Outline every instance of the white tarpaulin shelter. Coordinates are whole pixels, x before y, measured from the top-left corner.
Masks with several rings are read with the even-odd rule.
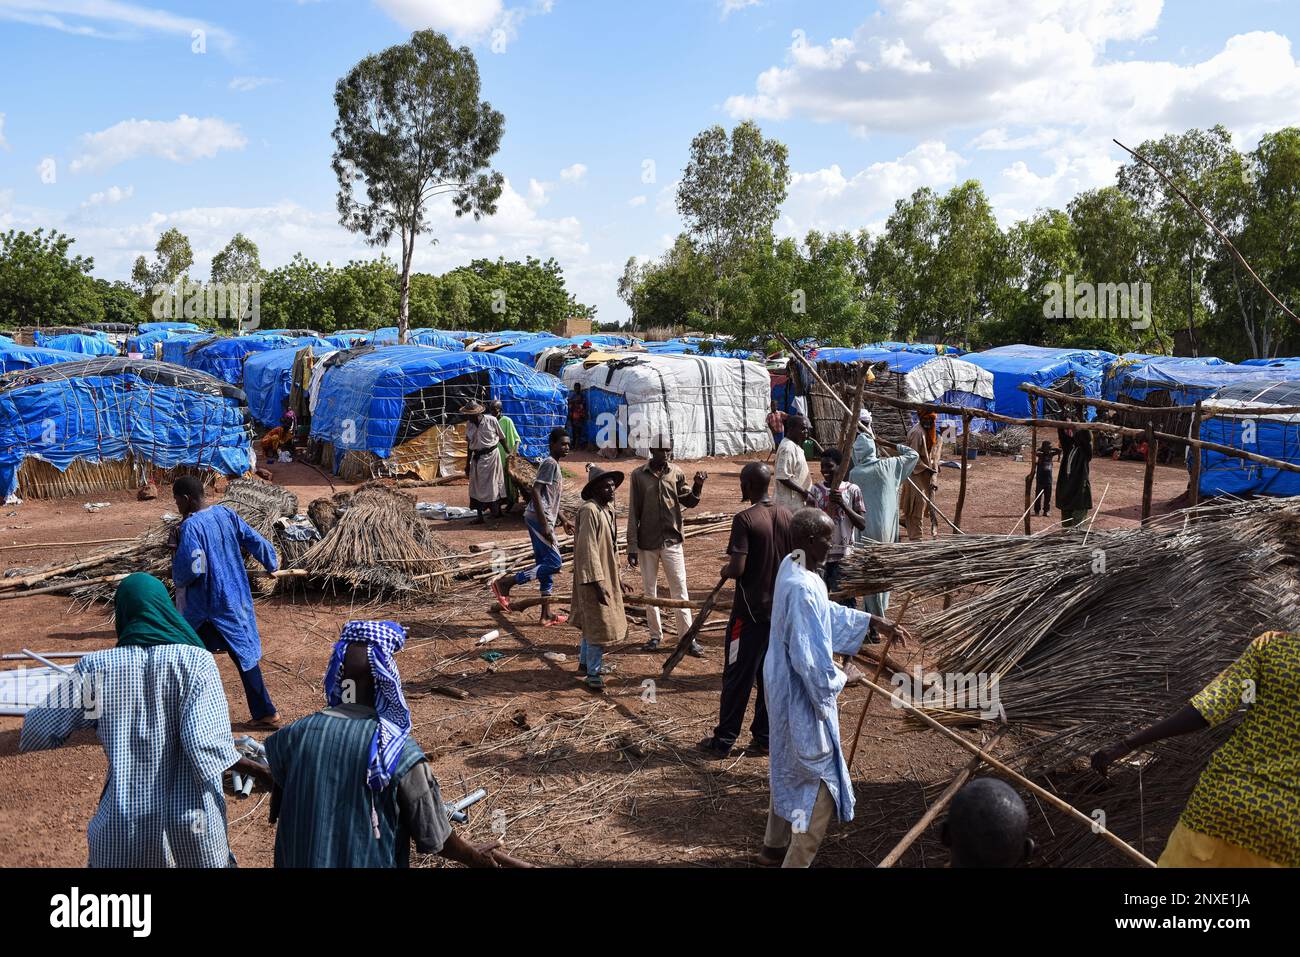
[[[632,450],[643,457],[661,436],[671,440],[675,459],[686,460],[712,456],[726,456],[771,450],[773,439],[765,423],[771,400],[770,375],[763,365],[747,360],[684,354],[594,353],[584,362],[574,362],[563,368],[562,379],[571,390],[578,383],[587,395],[587,442],[600,449]]]

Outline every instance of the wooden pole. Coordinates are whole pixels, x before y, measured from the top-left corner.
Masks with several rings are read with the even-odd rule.
[[[8,591],[0,594],[0,601],[10,599],[43,594],[52,594],[74,590],[81,587],[97,584],[104,584],[117,582],[126,578],[128,574],[124,573],[82,580],[37,588],[14,591]]]
[[[1031,432],[1029,470],[1025,480],[1025,507],[1023,519],[1023,530],[1025,535],[1032,535],[1032,526],[1030,516],[1034,500],[1035,491],[1034,486],[1037,468],[1038,432],[1037,424],[1033,424]],[[1031,417],[1036,420],[1038,416],[1038,400],[1036,396],[1030,396],[1030,403]]]
[[[1141,524],[1146,524],[1150,521],[1154,474],[1157,457],[1158,444],[1155,435],[1153,423],[1149,421],[1147,426],[1146,433],[1147,450],[1143,483]]]
[[[704,601],[691,626],[680,638],[674,650],[666,660],[661,670],[661,680],[669,677],[672,671],[685,656],[698,635],[700,630],[708,617],[714,609],[717,596],[728,580],[723,576]]]
[[[1199,488],[1202,465],[1202,454],[1200,450],[1193,447],[1190,474],[1189,505],[1194,508],[1199,505]],[[1202,402],[1198,401],[1195,406],[1191,429],[1193,438],[1200,438],[1203,416]]]
[[[960,476],[959,491],[955,511],[954,521],[957,526],[961,525],[964,503],[966,495],[968,466],[969,439],[971,420],[969,414],[963,414],[962,418],[963,432],[960,451]]]
[[[847,767],[851,771],[865,717],[874,693],[874,688],[868,692],[859,716],[851,746]],[[873,680],[878,682],[889,658],[889,651],[892,646],[896,633],[890,636],[880,657]],[[901,623],[911,602],[912,597],[909,593],[894,622]]]
[[[1092,832],[1144,866],[1155,867],[1155,863],[1107,829],[1097,820],[1084,814],[1054,794],[1029,780],[979,747],[948,728],[905,699],[882,687],[877,687],[864,678],[862,680],[890,698],[898,706],[912,713],[926,724],[967,751],[979,757],[995,770],[1085,826]]]
[[[982,757],[976,755],[957,775],[940,796],[877,866],[877,868],[889,868],[894,866],[905,852],[928,827],[975,772],[983,761]],[[999,728],[984,748],[991,752],[1005,732],[1005,728]]]

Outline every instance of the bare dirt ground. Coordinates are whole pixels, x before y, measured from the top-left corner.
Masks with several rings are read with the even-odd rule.
[[[647,691],[642,681],[658,678],[663,654],[644,652],[645,626],[634,623],[628,642],[606,656],[617,668],[604,698],[584,691],[576,676],[577,633],[566,625],[542,629],[533,609],[505,618],[492,612],[485,587],[461,584],[441,602],[413,607],[362,605],[350,596],[278,596],[258,604],[266,682],[284,720],[298,719],[321,707],[321,678],[340,625],[352,617],[397,618],[411,630],[399,661],[418,742],[430,758],[447,800],[484,786],[490,797],[472,810],[469,837],[488,841],[504,828],[503,845],[539,864],[578,866],[724,866],[741,864],[761,846],[767,803],[767,761],[749,756],[710,761],[693,751],[716,723],[721,666],[719,629],[704,632],[707,660],[686,658],[671,680]],[[20,718],[0,717],[0,866],[81,866],[86,860],[85,830],[102,790],[107,761],[92,733],[82,732],[57,751],[18,754]],[[858,804],[854,822],[832,825],[817,866],[873,866],[897,841],[969,756],[930,732],[905,730],[897,712],[878,699],[871,704],[854,770]],[[85,556],[99,547],[54,544],[136,536],[174,508],[165,491],[157,501],[140,502],[126,492],[0,508],[0,572]],[[102,649],[114,643],[109,607],[78,610],[65,596],[45,595],[0,602],[0,652]],[[966,532],[1011,533],[1019,528],[1027,463],[983,455],[972,465],[962,524]],[[1102,501],[1097,527],[1133,526],[1140,516],[1142,464],[1097,459],[1093,466],[1094,502]],[[246,800],[227,795],[231,847],[242,866],[271,866],[274,836],[261,791]],[[733,513],[739,507],[738,474],[746,458],[681,463],[688,475],[700,467],[710,474],[700,511]],[[694,595],[709,591],[725,556],[723,533],[688,539],[689,580]],[[471,544],[527,538],[518,514],[477,530],[457,521],[438,526],[458,554]],[[331,489],[330,481],[309,465],[273,465],[276,480],[299,496],[300,508]],[[1155,475],[1155,511],[1168,511],[1187,486],[1184,470],[1161,466]],[[243,733],[248,712],[235,668],[224,655],[219,660],[236,733]],[[933,828],[903,859],[904,866],[937,866],[947,861]],[[864,691],[851,688],[840,701],[846,747],[859,717]],[[420,500],[467,504],[465,484],[417,490]],[[951,517],[955,510],[959,473],[943,469],[938,504]],[[486,647],[506,655],[494,664],[481,659],[477,639],[494,628],[502,634]],[[470,692],[465,701],[428,693],[430,685],[452,685]],[[591,455],[577,452],[564,463],[574,482]],[[112,503],[96,513],[82,508],[90,500]],[[557,593],[569,591],[568,569],[557,579]],[[548,651],[568,655],[563,663],[543,657]],[[1036,518],[1035,532],[1056,520]]]

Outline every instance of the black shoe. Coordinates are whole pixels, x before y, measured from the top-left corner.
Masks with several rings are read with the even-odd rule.
[[[717,739],[711,736],[698,743],[697,749],[712,759],[723,759],[729,756],[732,750],[730,746],[726,746],[717,741]]]
[[[642,646],[642,650],[649,651],[657,651],[660,647],[660,639],[651,638]]]
[[[752,741],[745,749],[743,754],[748,757],[764,758],[769,756],[770,752],[768,744],[760,744]]]

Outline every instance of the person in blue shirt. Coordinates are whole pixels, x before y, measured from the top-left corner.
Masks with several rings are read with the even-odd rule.
[[[173,484],[173,494],[182,519],[178,530],[172,572],[178,609],[212,654],[228,653],[238,668],[254,725],[263,728],[278,728],[278,714],[265,685],[259,665],[262,652],[243,553],[248,552],[271,573],[279,567],[274,547],[230,509],[223,506],[207,507],[202,481],[186,475]]]

